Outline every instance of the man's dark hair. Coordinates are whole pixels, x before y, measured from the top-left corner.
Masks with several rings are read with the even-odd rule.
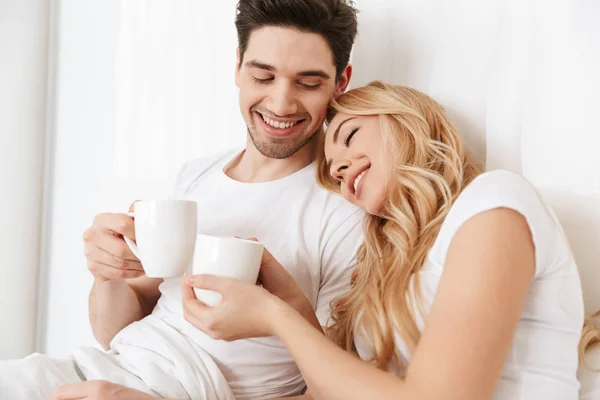
[[[255,29],[267,26],[272,26],[296,29],[300,31],[320,34],[327,42],[332,51],[336,70],[336,81],[349,63],[350,54],[357,31],[357,11],[352,1],[340,0],[239,0],[237,7],[237,14],[235,22],[237,32],[241,66],[248,44],[250,35]]]

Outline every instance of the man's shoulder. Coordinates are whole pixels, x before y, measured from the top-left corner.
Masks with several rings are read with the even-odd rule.
[[[345,200],[341,195],[327,191],[319,186],[318,190],[322,192],[324,209],[326,213],[344,216],[356,215],[361,217],[364,216],[364,212],[360,208]]]
[[[215,172],[221,167],[234,157],[236,153],[240,151],[239,147],[218,152],[209,156],[201,157],[193,159],[183,164],[175,182],[175,190],[178,195],[184,195],[191,186],[202,176]]]
[[[314,208],[319,214],[319,220],[321,227],[331,234],[336,230],[343,226],[350,227],[355,226],[361,223],[365,214],[360,208],[347,201],[339,194],[330,192],[319,185],[315,182],[315,187],[311,196],[311,203]]]
[[[227,162],[234,157],[236,153],[241,150],[238,148],[233,148],[222,151],[204,157],[200,157],[190,160],[184,164],[180,171],[180,175],[185,174],[190,174],[195,175],[200,174],[222,164]]]

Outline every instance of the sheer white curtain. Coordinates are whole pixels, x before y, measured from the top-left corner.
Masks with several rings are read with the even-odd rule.
[[[42,277],[40,336],[39,350],[54,356],[65,356],[75,347],[96,344],[88,322],[87,296],[93,282],[83,257],[81,236],[96,214],[104,212],[124,212],[132,200],[162,198],[170,193],[173,179],[184,162],[194,157],[209,154],[245,141],[245,131],[238,109],[238,93],[234,83],[234,71],[236,40],[234,27],[235,1],[161,0],[61,0],[57,12],[57,50],[56,109],[54,118],[52,167],[49,181],[47,247]],[[25,315],[15,308],[14,315],[35,320],[35,316]],[[28,339],[28,331],[20,329],[15,336]],[[29,288],[18,286],[15,290],[25,296]],[[35,232],[24,230],[30,240]],[[6,348],[16,348],[12,340]],[[36,257],[31,250],[28,257]]]
[[[234,23],[236,0],[205,1],[189,0],[168,1],[162,0],[122,0],[121,30],[116,63],[117,87],[117,122],[114,166],[116,177],[166,177],[174,175],[183,162],[197,156],[207,155],[245,142],[245,128],[238,108],[238,91],[234,84],[236,33]]]
[[[568,235],[581,271],[587,310],[591,311],[600,308],[600,127],[597,119],[600,109],[600,26],[595,21],[600,12],[600,3],[588,0],[459,0],[451,2],[440,0],[359,0],[357,4],[360,11],[359,37],[353,54],[354,76],[352,84],[356,86],[377,79],[413,86],[431,95],[445,106],[453,121],[463,133],[476,157],[491,169],[502,168],[522,173],[540,189],[555,209]]]

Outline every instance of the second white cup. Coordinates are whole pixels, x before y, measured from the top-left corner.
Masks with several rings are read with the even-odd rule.
[[[253,284],[257,281],[261,263],[264,245],[259,242],[231,237],[220,237],[198,234],[194,253],[193,274],[208,274],[239,279]],[[217,306],[222,300],[221,294],[208,290],[194,288],[196,298],[208,306]]]

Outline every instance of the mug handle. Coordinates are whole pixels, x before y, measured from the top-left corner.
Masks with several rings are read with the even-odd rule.
[[[129,238],[125,236],[123,236],[124,240],[134,255],[141,261],[141,259],[139,253],[138,248],[135,242]],[[131,217],[135,218],[135,214],[134,212],[130,212],[126,214]]]

